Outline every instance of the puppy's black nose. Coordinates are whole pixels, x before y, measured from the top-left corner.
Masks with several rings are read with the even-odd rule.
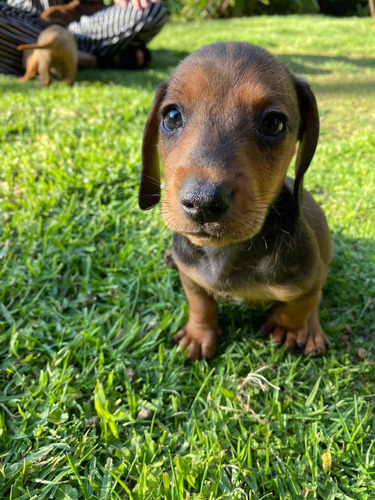
[[[202,224],[206,222],[214,222],[219,220],[221,216],[225,213],[231,204],[232,196],[232,190],[230,186],[226,184],[212,183],[202,180],[191,178],[187,178],[183,184],[179,195],[181,204],[186,214],[192,219]]]

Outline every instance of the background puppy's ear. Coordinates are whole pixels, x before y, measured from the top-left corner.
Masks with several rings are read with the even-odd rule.
[[[160,177],[159,156],[157,147],[158,145],[158,135],[159,131],[158,112],[161,103],[164,98],[168,86],[168,82],[163,82],[158,88],[150,111],[148,117],[144,131],[142,147],[142,171],[139,192],[139,205],[142,210],[147,210],[157,204],[160,200]]]
[[[308,84],[304,79],[300,78],[294,77],[294,84],[298,99],[299,108],[301,119],[301,123],[299,133],[299,138],[300,144],[297,153],[295,169],[294,198],[298,209],[301,201],[303,186],[303,177],[311,162],[317,146],[319,134],[319,115],[315,97]]]

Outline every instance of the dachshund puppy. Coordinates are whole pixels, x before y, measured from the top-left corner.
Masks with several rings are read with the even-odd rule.
[[[47,24],[58,24],[61,26],[68,26],[68,24],[79,21],[81,17],[81,13],[79,9],[80,4],[80,0],[74,0],[64,5],[55,5],[44,11],[40,14],[39,18]]]
[[[24,76],[20,78],[20,81],[27,81],[35,77],[39,73],[41,80],[40,86],[49,86],[53,70],[59,79],[65,79],[68,85],[73,85],[76,77],[77,70],[78,54],[77,45],[74,36],[64,28],[58,25],[52,25],[40,33],[37,44],[26,44],[17,46],[17,50],[33,51],[26,60],[26,71]]]
[[[71,23],[80,21],[82,16],[90,16],[105,8],[105,6],[102,0],[73,0],[66,4],[53,6],[41,13],[39,19],[48,25],[54,24],[58,24],[65,27]]]
[[[70,23],[79,21],[81,17],[80,4],[80,0],[74,0],[64,5],[57,5],[53,6],[46,10],[41,13],[40,19],[48,25],[57,24],[64,27],[68,26]]]
[[[311,196],[302,186],[303,177],[311,162],[317,145],[319,133],[319,118],[315,98],[308,84],[302,79],[293,76],[285,66],[262,48],[246,43],[229,42],[209,45],[188,56],[158,89],[144,132],[143,147],[143,163],[139,199],[140,207],[145,210],[157,204],[160,198],[159,149],[164,169],[165,189],[162,211],[165,224],[174,233],[172,259],[178,270],[189,304],[189,321],[174,337],[188,352],[188,359],[212,358],[216,354],[219,331],[217,316],[217,300],[233,300],[247,304],[275,303],[272,314],[264,327],[276,343],[285,345],[288,349],[301,348],[306,355],[323,353],[330,344],[320,325],[319,306],[332,252],[331,240],[325,216]],[[294,180],[286,176],[287,169],[297,149]]]

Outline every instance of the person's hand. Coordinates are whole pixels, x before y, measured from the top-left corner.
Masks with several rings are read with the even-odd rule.
[[[148,0],[114,0],[114,3],[118,5],[124,6],[128,6],[129,2],[132,4],[133,8],[137,11],[141,9],[146,9],[148,6]],[[157,0],[150,0],[153,1],[151,2],[156,4]]]

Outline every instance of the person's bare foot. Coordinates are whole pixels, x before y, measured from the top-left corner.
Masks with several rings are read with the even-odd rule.
[[[129,68],[135,69],[139,69],[143,67],[145,62],[145,56],[144,51],[140,48],[136,48],[133,54],[133,58],[135,59],[133,63],[126,61],[132,56],[129,56],[124,58],[124,54],[115,54],[113,58],[114,67],[119,68],[127,67],[127,64],[129,64]],[[124,60],[126,64],[124,64]]]
[[[141,68],[144,66],[145,62],[145,54],[143,50],[139,48],[137,48],[136,51],[136,62],[137,68]]]
[[[132,70],[141,69],[147,66],[150,61],[150,54],[149,50],[145,47],[141,47],[129,46],[124,50],[115,54],[107,56],[101,56],[96,59],[96,65],[101,68],[118,69],[128,69]],[[92,55],[88,54],[90,56]]]
[[[96,67],[97,65],[97,58],[95,55],[85,52],[79,50],[78,53],[78,66],[83,67]]]

